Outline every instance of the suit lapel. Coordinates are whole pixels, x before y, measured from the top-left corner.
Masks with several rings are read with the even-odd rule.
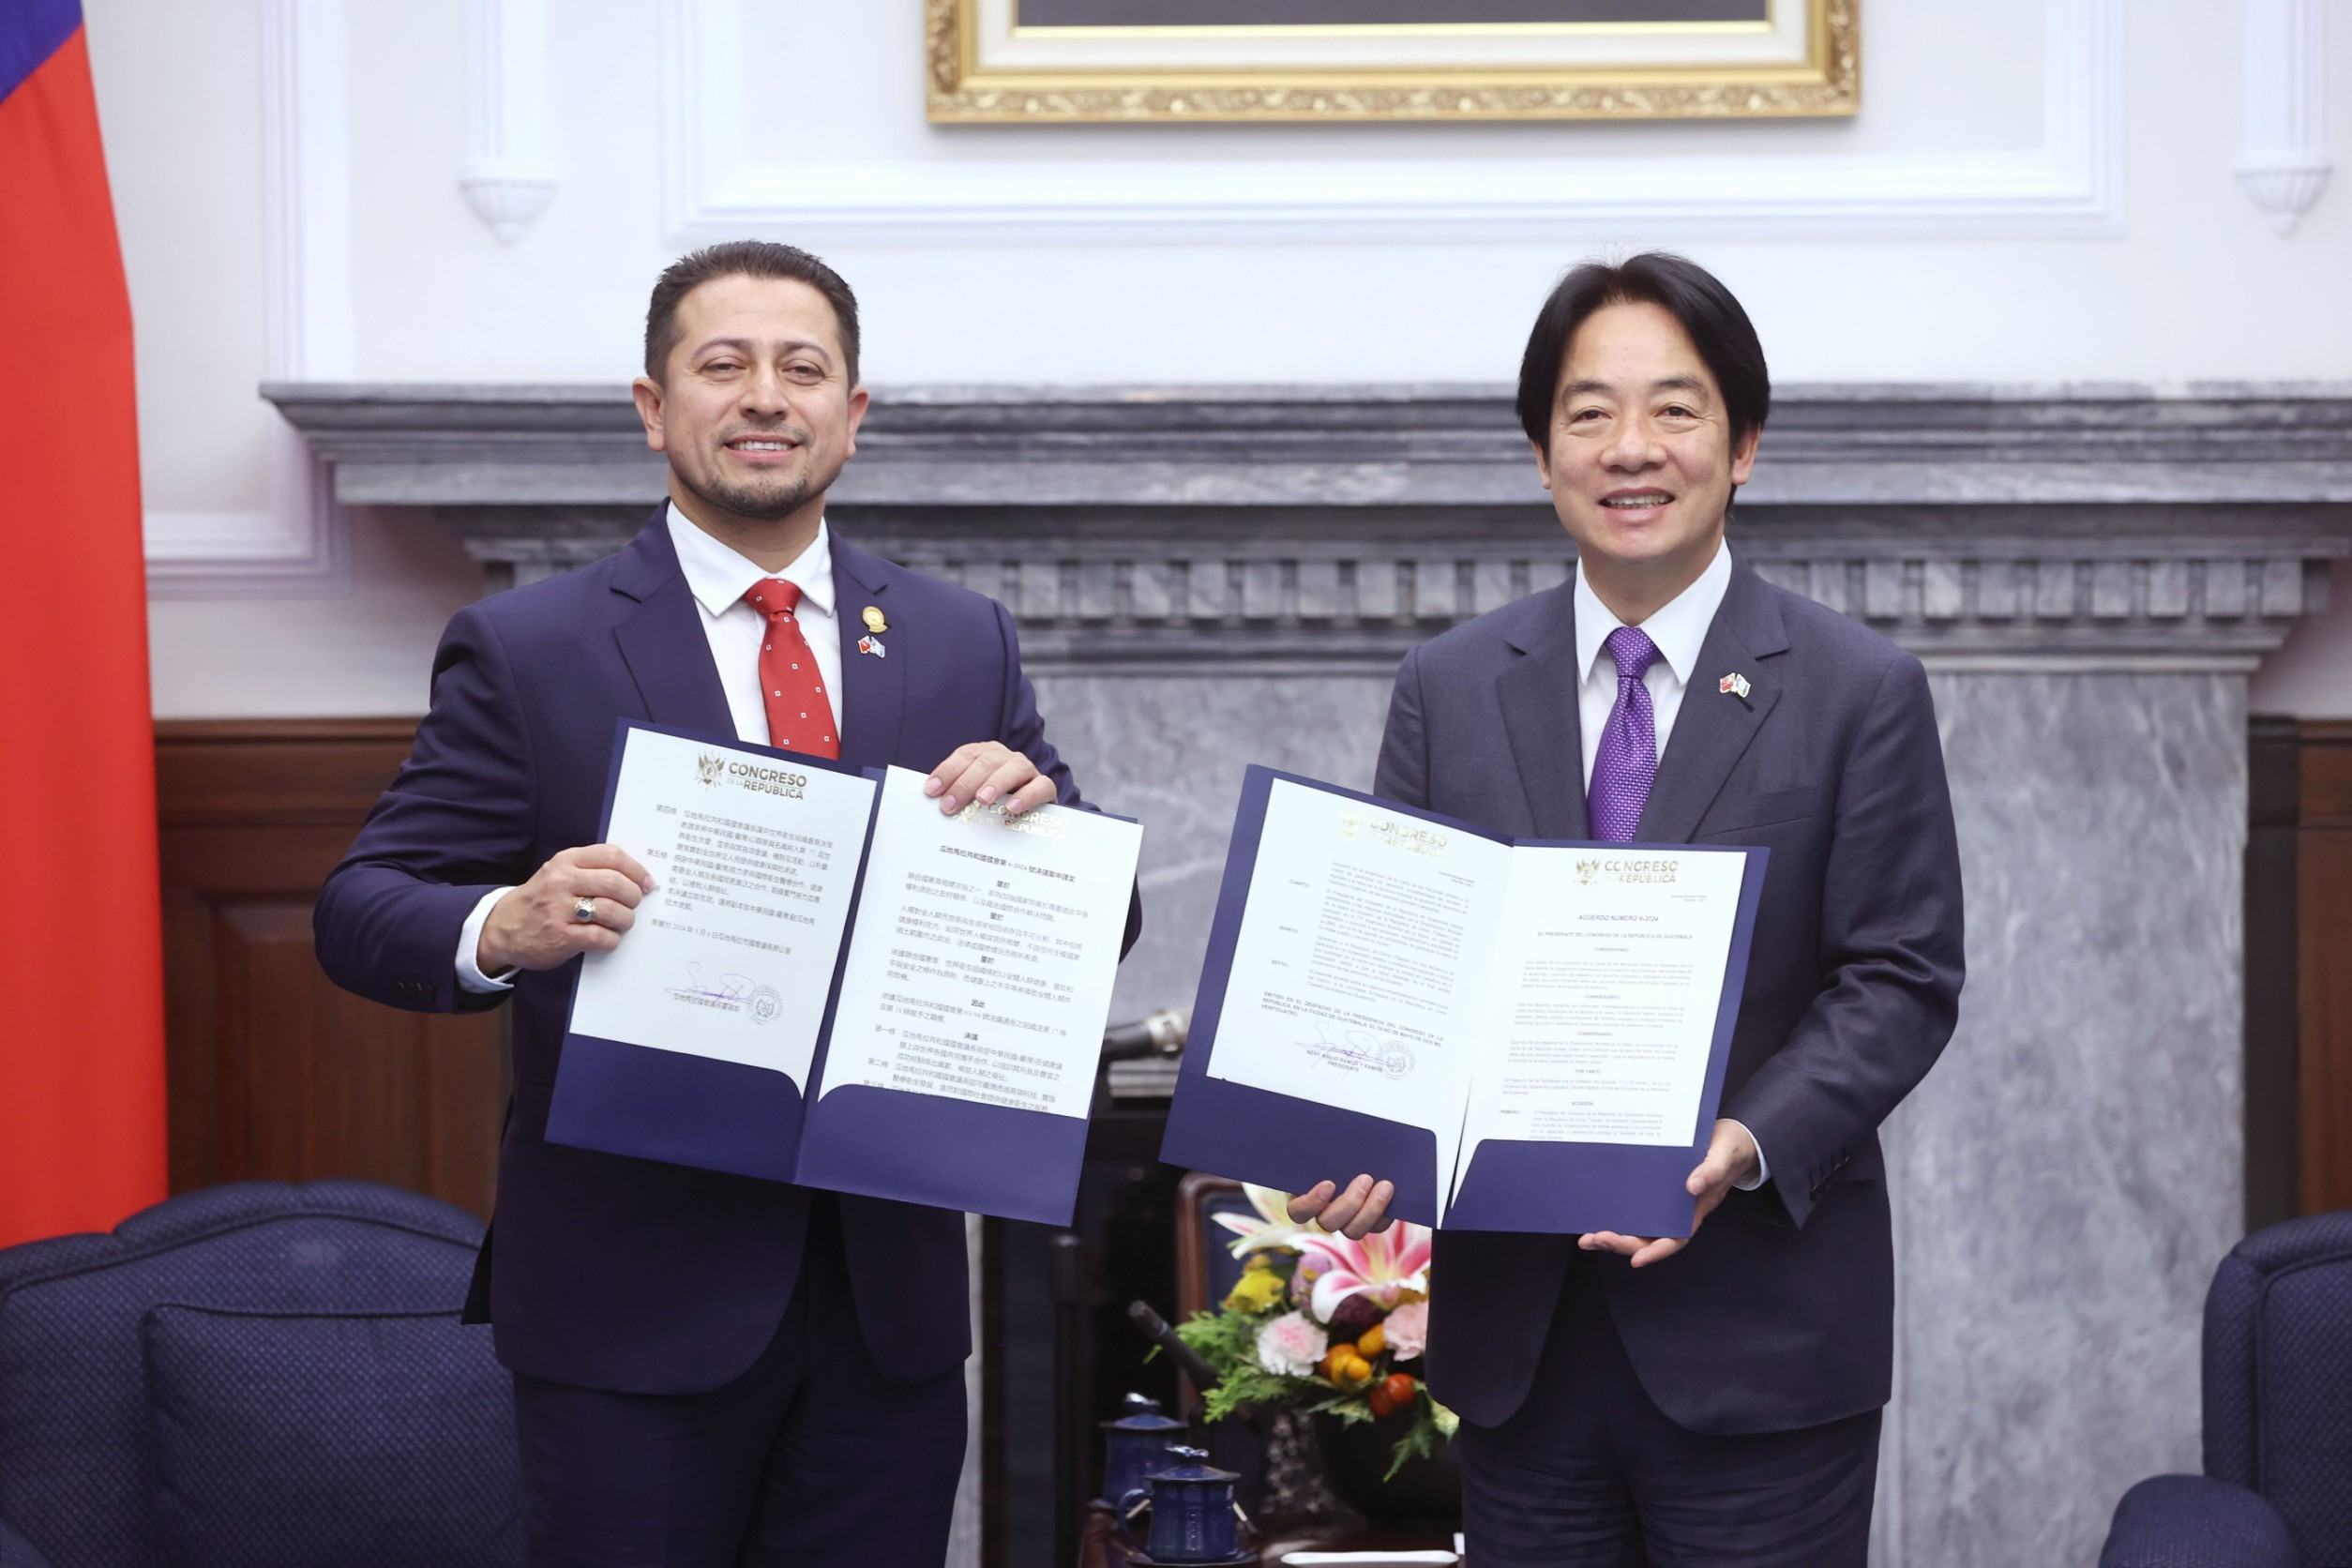
[[[1578,701],[1581,672],[1577,668],[1573,583],[1552,590],[1530,607],[1530,617],[1509,639],[1521,656],[1497,677],[1497,694],[1527,808],[1537,837],[1577,840],[1588,837]]]
[[[1772,658],[1788,647],[1779,611],[1763,580],[1735,557],[1732,579],[1705,639],[1635,835],[1636,842],[1686,843],[1781,695],[1782,684]],[[1734,674],[1743,675],[1750,682],[1745,702],[1719,688],[1722,678]]]
[[[836,531],[831,543],[843,686],[841,761],[861,767],[883,767],[897,761],[904,704],[907,663],[912,641],[921,630],[893,624],[879,639],[886,651],[879,656],[860,652],[857,642],[868,634],[862,614],[870,604],[890,619],[893,610],[888,592],[894,570],[879,559],[848,546]],[[927,759],[919,764],[927,766],[938,759]]]
[[[669,536],[665,508],[659,509],[624,553],[613,577],[613,592],[634,601],[614,626],[614,636],[651,720],[669,727],[720,736],[734,737],[734,724],[698,611]]]

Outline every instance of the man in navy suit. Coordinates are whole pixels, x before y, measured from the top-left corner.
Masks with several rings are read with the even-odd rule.
[[[961,1214],[553,1145],[544,1136],[579,956],[622,942],[651,878],[623,849],[596,842],[615,719],[623,716],[876,764],[922,766],[943,812],[979,802],[1081,804],[1069,772],[1047,741],[1006,611],[993,601],[866,555],[826,527],[824,495],[851,455],[868,396],[859,382],[857,305],[844,281],[816,258],[786,246],[742,241],[688,255],[663,273],[647,312],[645,373],[633,386],[649,445],[670,460],[670,499],[619,555],[460,611],[445,635],[414,751],[323,891],[315,920],[321,963],[347,989],[409,1009],[475,1011],[512,998],[515,1092],[502,1145],[495,1216],[469,1310],[488,1319],[515,1383],[533,1564],[939,1564],[965,1444],[969,1300]]]
[[[1427,1364],[1434,1395],[1460,1413],[1467,1537],[1481,1568],[1597,1564],[1863,1565],[1880,1420],[1892,1372],[1892,1246],[1877,1126],[1933,1064],[1953,1028],[1963,972],[1961,885],[1954,828],[1930,694],[1920,662],[1857,623],[1762,580],[1724,541],[1733,492],[1751,474],[1771,396],[1763,354],[1744,310],[1717,279],[1681,257],[1650,254],[1572,271],[1544,306],[1523,359],[1516,410],[1579,563],[1574,582],[1499,610],[1415,649],[1400,667],[1376,776],[1380,794],[1524,837],[1769,846],[1771,856],[1717,1121],[1707,1155],[1687,1180],[1698,1220],[1690,1238],[1441,1232],[1436,1242]],[[1366,1174],[1301,1195],[1292,1211],[1357,1235],[1384,1225],[1390,1184]]]

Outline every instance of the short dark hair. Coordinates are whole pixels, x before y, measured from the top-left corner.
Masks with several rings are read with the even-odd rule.
[[[1515,411],[1530,440],[1546,452],[1560,370],[1575,333],[1596,310],[1612,304],[1649,303],[1664,309],[1682,325],[1723,393],[1733,448],[1764,425],[1769,413],[1771,387],[1764,353],[1749,318],[1734,295],[1718,279],[1686,257],[1652,250],[1614,264],[1590,261],[1572,269],[1557,285],[1542,308],[1527,342],[1519,373]]]
[[[682,257],[666,268],[655,285],[647,311],[645,330],[645,374],[659,383],[677,338],[676,316],[682,299],[694,289],[706,282],[735,276],[799,281],[812,288],[829,302],[836,319],[849,381],[853,386],[858,381],[859,326],[856,298],[844,279],[819,258],[798,248],[775,242],[741,240],[711,245]]]

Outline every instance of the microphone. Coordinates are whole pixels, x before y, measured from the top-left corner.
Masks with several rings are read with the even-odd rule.
[[[1221,1379],[1202,1357],[1184,1342],[1171,1326],[1147,1303],[1138,1300],[1130,1304],[1126,1314],[1137,1328],[1164,1350],[1198,1389],[1205,1390],[1217,1384]]]
[[[1104,1033],[1101,1059],[1107,1062],[1154,1056],[1172,1058],[1181,1054],[1187,1037],[1192,1010],[1189,1006],[1164,1008],[1132,1022],[1110,1026]]]

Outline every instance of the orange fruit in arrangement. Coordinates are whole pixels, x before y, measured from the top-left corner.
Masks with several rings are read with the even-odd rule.
[[[1378,1357],[1386,1348],[1383,1325],[1376,1323],[1359,1337],[1357,1344],[1358,1353],[1368,1359]]]
[[[1359,1354],[1350,1356],[1340,1364],[1340,1380],[1345,1385],[1352,1388],[1361,1387],[1369,1382],[1374,1375],[1371,1364]]]
[[[1342,1370],[1346,1363],[1357,1357],[1357,1349],[1353,1344],[1342,1344],[1331,1346],[1318,1369],[1327,1380],[1337,1383],[1342,1381]]]

